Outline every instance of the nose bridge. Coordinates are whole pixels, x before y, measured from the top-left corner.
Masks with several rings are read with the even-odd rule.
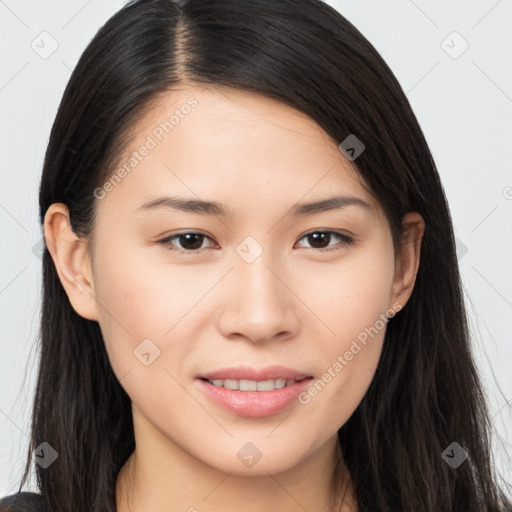
[[[268,316],[270,312],[275,312],[275,317],[280,316],[279,311],[283,304],[284,297],[283,296],[282,283],[271,270],[273,265],[269,258],[269,252],[265,251],[254,261],[247,261],[241,258],[236,262],[234,279],[236,280],[236,285],[241,292],[240,297],[244,306],[249,306],[250,310],[246,312],[256,319],[258,314]]]
[[[229,322],[223,326],[232,331],[246,336],[254,341],[262,341],[267,340],[279,333],[290,329],[289,321],[292,316],[290,294],[278,273],[273,267],[280,267],[279,263],[271,261],[270,252],[265,250],[253,240],[247,240],[238,245],[233,271],[231,276],[229,295],[227,299],[229,303]]]

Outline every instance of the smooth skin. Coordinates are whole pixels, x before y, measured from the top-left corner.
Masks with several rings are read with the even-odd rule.
[[[80,316],[99,322],[112,367],[132,401],[136,449],[119,474],[116,493],[119,512],[269,512],[330,512],[341,509],[332,500],[331,476],[339,456],[337,432],[361,402],[374,376],[384,342],[385,326],[306,404],[297,401],[278,414],[252,419],[224,410],[210,400],[197,385],[197,375],[229,366],[244,365],[260,368],[275,364],[291,367],[320,379],[360,334],[393,307],[404,307],[411,294],[419,265],[421,241],[426,224],[416,211],[403,218],[404,256],[395,255],[388,223],[380,206],[364,188],[351,162],[342,155],[337,144],[312,119],[284,104],[252,92],[193,84],[163,94],[133,129],[134,139],[119,163],[120,168],[151,136],[157,143],[123,179],[98,199],[92,246],[72,232],[65,204],[52,204],[44,219],[45,240],[72,306]],[[145,203],[168,195],[223,203],[229,216],[183,212],[164,207],[140,208]],[[372,208],[353,205],[300,217],[290,215],[293,206],[334,196],[351,195],[366,201]],[[198,104],[158,141],[154,130],[192,97]],[[133,353],[146,338],[161,352],[148,366]],[[236,455],[249,442],[256,446],[262,457],[250,468]],[[341,459],[336,474],[347,479],[348,489],[342,511],[356,510],[349,475]],[[236,249],[251,236],[250,252],[263,251],[254,261],[247,262]],[[334,235],[314,240],[310,233],[335,230],[353,239],[348,245]],[[198,232],[206,236],[188,240],[178,236],[164,244],[158,241],[180,232]],[[189,251],[183,255],[170,249]]]

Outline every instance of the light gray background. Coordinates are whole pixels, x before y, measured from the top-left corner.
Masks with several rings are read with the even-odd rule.
[[[474,340],[476,358],[486,387],[493,424],[498,432],[493,439],[493,450],[498,467],[507,481],[512,482],[512,392],[510,326],[512,307],[512,174],[511,170],[512,112],[512,0],[451,1],[417,0],[384,1],[380,0],[330,0],[331,4],[355,25],[374,45],[397,76],[412,105],[432,151],[448,196],[459,245],[459,257]],[[80,55],[99,28],[125,1],[75,0],[46,1],[0,0],[0,319],[1,323],[0,394],[0,497],[16,490],[27,446],[28,422],[37,366],[36,353],[32,350],[39,323],[41,274],[39,258],[33,248],[42,239],[37,216],[37,194],[44,153],[55,114],[65,86]],[[37,44],[40,52],[51,50],[52,40],[43,31],[47,31],[59,46],[46,60],[30,47]],[[457,31],[470,47],[458,56],[465,44],[453,31]]]

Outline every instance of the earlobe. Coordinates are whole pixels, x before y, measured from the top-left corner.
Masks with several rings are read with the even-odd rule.
[[[86,241],[81,239],[74,233],[69,220],[69,214],[67,206],[62,203],[54,203],[47,210],[44,221],[44,232],[46,244],[52,258],[61,283],[64,288],[72,306],[79,315],[90,320],[98,320],[98,309],[95,294],[91,263]]]
[[[403,234],[402,238],[401,249],[402,254],[396,254],[395,273],[393,283],[391,304],[398,303],[403,307],[406,303],[412,293],[418,270],[420,261],[421,244],[425,228],[425,223],[421,215],[416,212],[409,212],[404,217],[402,221],[402,230]]]

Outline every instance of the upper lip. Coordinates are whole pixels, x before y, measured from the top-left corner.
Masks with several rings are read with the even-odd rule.
[[[273,380],[282,378],[287,380],[292,379],[297,381],[312,376],[307,373],[294,369],[281,366],[271,366],[263,368],[258,368],[243,366],[236,367],[225,368],[199,375],[198,378],[204,378],[210,380],[219,379],[242,380],[252,380],[256,381]]]

